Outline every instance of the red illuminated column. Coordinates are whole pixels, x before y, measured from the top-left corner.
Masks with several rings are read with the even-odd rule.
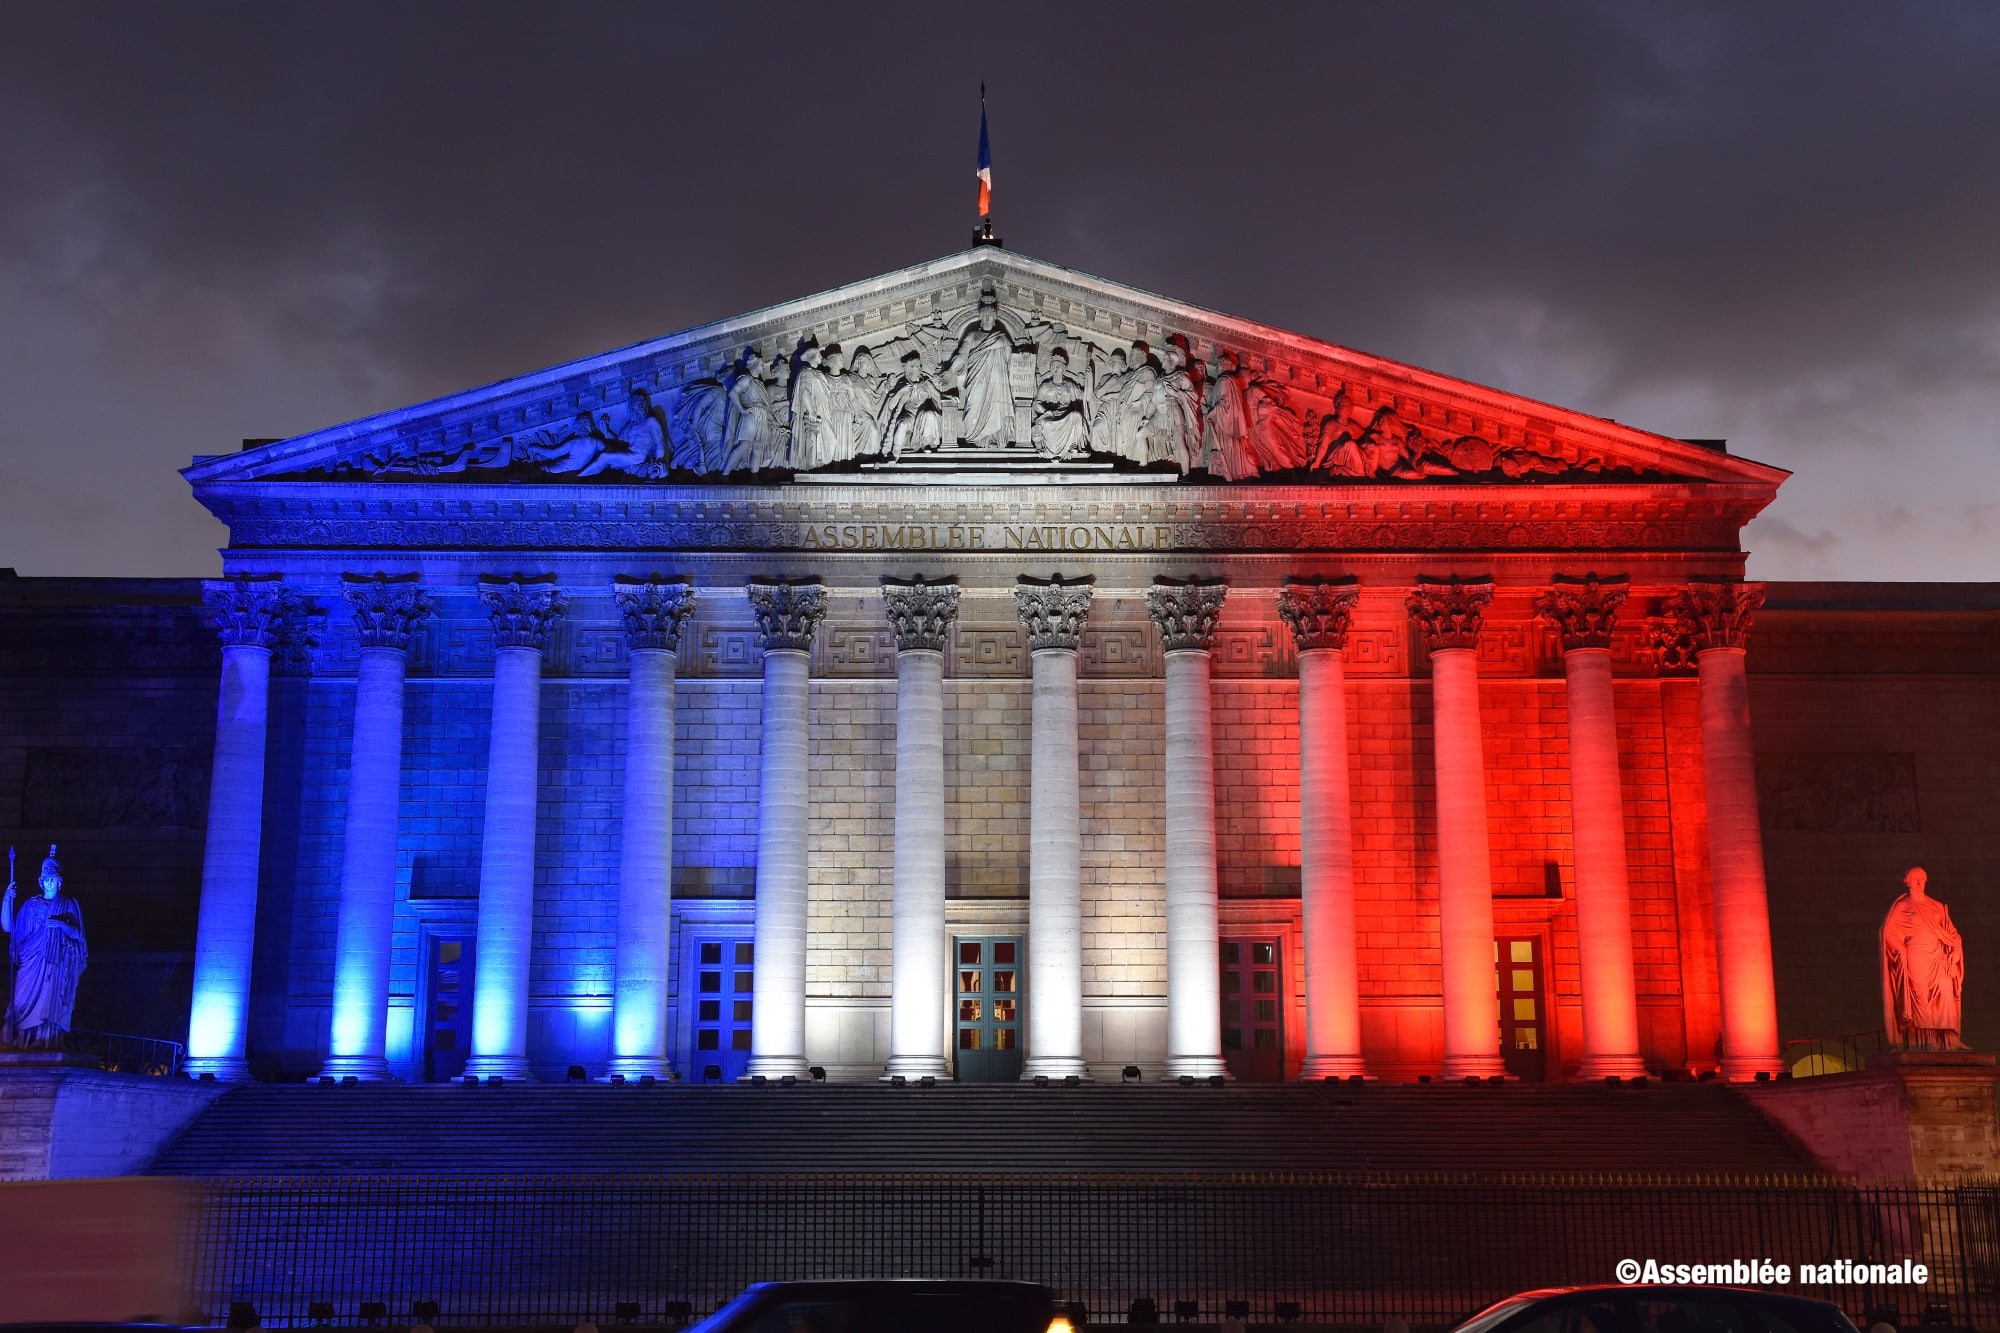
[[[1476,650],[1484,610],[1494,595],[1490,579],[1465,583],[1425,579],[1407,601],[1432,663],[1439,869],[1439,902],[1444,1020],[1444,1054],[1440,1073],[1446,1078],[1501,1075],[1490,864]]]
[[[1165,911],[1168,997],[1166,1070],[1169,1076],[1208,1077],[1227,1073],[1221,1056],[1219,922],[1210,660],[1210,644],[1227,589],[1220,583],[1182,583],[1161,579],[1148,592],[1148,609],[1159,629],[1166,653],[1165,850]]]
[[[1279,592],[1278,611],[1293,631],[1299,651],[1301,888],[1306,996],[1306,1053],[1299,1075],[1303,1079],[1365,1075],[1361,1046],[1348,740],[1344,688],[1344,646],[1358,590],[1350,580],[1342,584],[1290,582]]]
[[[1579,580],[1557,578],[1557,587],[1538,596],[1535,609],[1555,626],[1564,650],[1569,738],[1576,909],[1582,990],[1584,1051],[1579,1077],[1641,1077],[1646,1071],[1639,1049],[1629,884],[1610,652],[1613,621],[1626,596],[1624,580],[1600,581],[1595,576]]]
[[[1731,581],[1699,582],[1669,598],[1666,611],[1697,652],[1703,753],[1723,1016],[1723,1076],[1733,1081],[1781,1072],[1767,896],[1750,727],[1744,645],[1752,617],[1765,600],[1763,587]]]

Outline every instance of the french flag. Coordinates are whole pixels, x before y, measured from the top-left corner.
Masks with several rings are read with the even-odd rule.
[[[976,175],[979,182],[978,193],[979,216],[983,219],[989,218],[990,213],[992,171],[984,95],[984,87],[982,83],[981,124]]]

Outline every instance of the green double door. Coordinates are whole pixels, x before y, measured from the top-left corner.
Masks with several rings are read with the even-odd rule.
[[[959,936],[953,942],[955,1003],[954,1075],[960,1082],[1002,1082],[1018,1080],[1022,1073],[1021,1012],[1024,951],[1019,936]]]

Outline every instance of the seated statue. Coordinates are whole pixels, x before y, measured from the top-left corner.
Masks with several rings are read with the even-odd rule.
[[[9,934],[14,972],[11,1002],[0,1025],[0,1044],[21,1049],[55,1049],[69,1030],[79,980],[88,960],[78,901],[62,892],[63,880],[53,843],[38,876],[42,893],[17,907],[13,849],[9,855],[9,883],[0,902],[0,930]]]
[[[1907,1050],[1961,1050],[1961,995],[1964,967],[1961,938],[1944,903],[1926,894],[1927,872],[1913,867],[1903,878],[1908,890],[1893,902],[1881,927],[1880,938],[1885,1032],[1893,1048]]]

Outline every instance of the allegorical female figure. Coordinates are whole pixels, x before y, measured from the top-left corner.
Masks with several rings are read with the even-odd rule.
[[[1089,430],[1083,385],[1069,370],[1067,351],[1057,347],[1050,353],[1048,374],[1038,388],[1030,442],[1043,455],[1052,459],[1067,459],[1084,456],[1089,450]]]
[[[88,960],[79,904],[62,890],[63,880],[53,843],[42,865],[39,882],[42,893],[17,906],[12,848],[9,857],[9,883],[0,902],[0,930],[9,933],[14,974],[11,1001],[0,1027],[0,1043],[19,1048],[54,1048],[69,1029],[79,980]]]
[[[1951,921],[1945,904],[1926,894],[1927,874],[1922,868],[1912,868],[1903,879],[1908,890],[1897,898],[1888,911],[1880,932],[1885,1032],[1894,1048],[1917,1050],[1964,1050],[1960,1037],[1962,984],[1964,969],[1961,937]]]

